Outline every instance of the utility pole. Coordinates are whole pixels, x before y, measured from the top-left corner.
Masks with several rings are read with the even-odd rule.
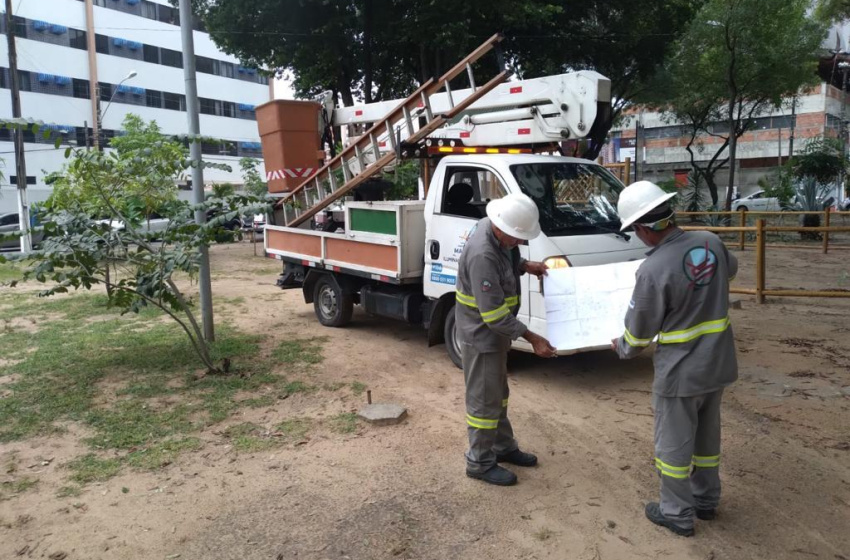
[[[22,127],[13,129],[16,166],[16,182],[18,197],[19,229],[24,232],[20,239],[20,248],[22,253],[27,254],[32,250],[31,240],[29,210],[26,193],[27,183],[24,144],[24,131]],[[12,103],[13,118],[17,119],[21,118],[21,107],[15,36],[15,25],[12,10],[12,0],[5,0],[6,22]]]
[[[197,91],[196,70],[192,24],[193,20],[191,0],[179,0],[179,12],[182,42],[184,77],[189,133],[192,138],[190,145],[190,157],[193,163],[192,178],[193,201],[196,206],[204,203],[204,189],[199,118],[199,103]],[[206,245],[200,246],[199,283],[200,300],[204,337],[208,342],[214,341],[214,330],[209,253]],[[195,220],[198,225],[206,222],[205,210],[195,209]]]
[[[794,145],[794,140],[796,124],[796,109],[797,99],[796,95],[792,100],[791,119],[790,129],[789,146],[789,159],[793,157]]]

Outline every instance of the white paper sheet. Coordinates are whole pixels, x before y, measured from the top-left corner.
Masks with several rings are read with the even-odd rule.
[[[635,273],[643,260],[595,266],[557,269],[550,270],[544,280],[544,289],[547,318],[547,337],[551,344],[561,351],[580,350],[610,346],[610,340],[623,334],[623,321],[635,283]]]

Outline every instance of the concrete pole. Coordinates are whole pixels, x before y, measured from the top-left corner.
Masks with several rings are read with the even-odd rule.
[[[27,178],[25,161],[24,138],[24,128],[17,128],[13,130],[14,136],[14,146],[16,165],[16,184],[18,196],[19,229],[24,232],[20,239],[20,249],[23,254],[29,254],[32,249],[31,240],[29,210],[26,193],[27,185]],[[15,25],[13,17],[11,0],[5,0],[6,21],[9,65],[13,115],[15,119],[21,118],[21,107],[15,36]]]
[[[98,76],[96,45],[96,36],[94,22],[94,17],[93,4],[92,0],[85,0],[87,52],[89,65],[90,99],[91,97],[93,130],[92,131],[93,144],[96,150],[100,149],[100,90]],[[86,129],[86,136],[88,136],[88,129]]]
[[[199,117],[199,103],[197,91],[196,70],[192,24],[193,20],[191,0],[179,0],[179,12],[182,42],[183,63],[189,134],[198,140],[190,141],[190,157],[193,163],[192,176],[193,203],[197,205],[204,202],[204,189]],[[209,342],[215,341],[212,304],[210,266],[208,247],[204,245],[200,248],[199,279],[199,287],[202,321],[205,340]],[[195,221],[199,224],[206,222],[206,214],[204,210],[195,210]]]

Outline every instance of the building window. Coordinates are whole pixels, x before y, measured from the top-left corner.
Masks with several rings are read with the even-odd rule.
[[[219,65],[219,71],[220,69],[219,75],[229,78],[234,78],[235,66],[231,63],[222,61]]]
[[[203,98],[199,98],[200,106],[200,113],[205,114],[214,115],[218,114],[216,105],[218,104],[220,108],[220,102],[212,99]]]
[[[87,50],[87,41],[86,32],[81,30],[75,29],[69,29],[70,47],[82,50]]]
[[[31,77],[30,72],[18,70],[19,90],[24,91],[31,92],[32,88]]]
[[[173,110],[184,111],[186,110],[186,104],[184,95],[165,92],[163,94],[164,108]]]
[[[157,18],[157,6],[155,3],[145,0],[141,1],[141,16],[149,19],[156,20]]]
[[[146,94],[146,105],[149,107],[162,108],[162,92],[160,91],[147,89]]]
[[[169,49],[162,48],[160,49],[161,59],[161,64],[178,68],[182,68],[182,53],[178,51],[174,51]]]
[[[100,101],[107,101],[111,100],[113,87],[112,84],[100,82],[99,84],[100,90]]]
[[[97,53],[105,54],[109,54],[109,39],[106,35],[96,34],[95,41],[95,49]]]
[[[90,98],[89,81],[74,78],[73,81],[73,96],[77,98],[84,98],[86,99]]]
[[[158,5],[158,20],[162,22],[171,24],[175,25],[179,25],[179,14],[177,10],[173,8],[166,6],[162,5]]]
[[[209,74],[217,74],[215,67],[217,62],[212,59],[205,57],[200,56],[196,56],[196,71]]]
[[[222,116],[228,117],[235,118],[236,114],[236,110],[234,102],[222,101]]]
[[[143,47],[143,60],[150,63],[159,64],[159,55],[160,51],[158,47],[145,44]]]
[[[15,26],[15,35],[20,38],[27,38],[28,23],[26,19],[18,16],[14,16],[13,19]],[[3,16],[5,20],[5,13]]]

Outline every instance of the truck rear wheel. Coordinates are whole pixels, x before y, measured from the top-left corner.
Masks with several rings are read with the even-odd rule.
[[[454,307],[448,310],[444,324],[444,336],[447,353],[452,361],[458,368],[462,368],[462,361],[461,348],[456,326],[455,311]]]
[[[322,325],[330,327],[343,327],[351,321],[354,303],[352,294],[344,294],[333,278],[324,275],[316,281],[313,301],[315,314]]]

